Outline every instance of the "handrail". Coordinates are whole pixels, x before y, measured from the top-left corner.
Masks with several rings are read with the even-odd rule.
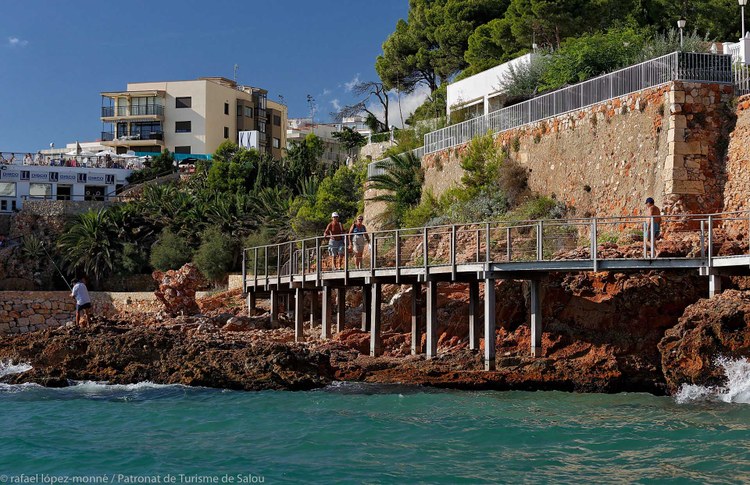
[[[249,277],[248,264],[252,264],[252,277],[257,287],[259,277],[268,283],[273,276],[278,283],[281,276],[311,278],[319,284],[325,273],[344,271],[345,282],[351,275],[373,277],[378,269],[395,269],[397,277],[402,277],[404,269],[418,269],[429,275],[431,268],[449,267],[454,279],[460,265],[473,264],[489,265],[494,263],[548,261],[571,259],[591,262],[591,269],[596,271],[604,261],[614,259],[637,259],[652,260],[658,257],[659,235],[656,230],[657,217],[645,215],[560,219],[543,219],[531,221],[500,221],[369,231],[371,246],[365,267],[358,269],[349,264],[349,234],[345,235],[345,269],[336,270],[329,264],[328,237],[316,236],[283,243],[261,245],[242,249],[247,256],[243,271],[245,286]],[[688,254],[698,254],[709,265],[713,263],[716,232],[722,228],[742,233],[744,240],[750,240],[750,210],[700,214],[661,214],[661,231],[680,232],[692,247]],[[617,241],[623,252],[608,256],[608,243]],[[696,259],[698,256],[687,256],[682,259]]]
[[[750,76],[733,73],[731,54],[691,53],[677,51],[580,82],[576,84],[540,95],[520,103],[425,134],[423,146],[413,151],[416,156],[421,156],[467,143],[476,136],[486,134],[489,130],[494,134],[559,116],[629,94],[675,81],[686,81],[734,84],[740,89],[748,89]],[[382,173],[377,164],[380,160],[368,164],[368,177]]]

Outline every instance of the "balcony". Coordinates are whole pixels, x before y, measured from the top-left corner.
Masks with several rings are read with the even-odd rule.
[[[134,133],[127,135],[122,134],[116,137],[114,132],[101,132],[101,139],[104,145],[116,147],[117,146],[130,146],[134,147],[143,146],[152,146],[157,145],[163,148],[164,144],[164,137],[163,132],[137,133]]]
[[[101,118],[104,119],[108,118],[127,119],[137,117],[146,117],[163,118],[164,114],[164,105],[132,105],[130,106],[103,106],[101,109]]]

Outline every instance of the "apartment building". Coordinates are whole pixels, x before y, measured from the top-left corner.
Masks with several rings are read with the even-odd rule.
[[[341,131],[338,124],[327,124],[313,123],[310,118],[292,118],[288,120],[286,133],[287,137],[287,142],[302,142],[308,134],[313,134],[322,140],[324,150],[322,159],[330,163],[342,163],[346,161],[348,156],[347,150],[337,139],[333,137],[333,133]]]
[[[119,153],[131,150],[137,153],[156,153],[166,149],[178,154],[211,155],[223,141],[229,139],[239,144],[240,140],[253,139],[252,147],[281,159],[286,142],[286,129],[287,109],[285,105],[267,100],[267,90],[248,86],[239,85],[234,81],[221,77],[206,77],[193,80],[128,83],[126,91],[102,92],[101,118],[103,125],[101,137],[103,145],[112,147]],[[241,136],[243,132],[253,133],[250,137]]]

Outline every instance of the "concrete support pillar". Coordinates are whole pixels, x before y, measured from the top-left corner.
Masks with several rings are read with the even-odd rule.
[[[346,287],[342,287],[337,290],[338,305],[336,321],[336,329],[337,333],[342,331],[345,327],[346,309]]]
[[[469,330],[469,346],[470,350],[479,350],[479,335],[480,333],[478,316],[479,310],[479,282],[473,279],[469,284],[469,314],[468,318]]]
[[[295,342],[299,342],[303,340],[304,336],[304,292],[302,288],[296,288],[294,300],[295,300],[294,310],[295,324]]]
[[[252,291],[247,293],[247,307],[248,315],[252,317],[255,313],[256,301],[256,296],[254,291]]]
[[[484,330],[484,349],[485,371],[491,371],[496,369],[496,323],[495,319],[496,315],[495,306],[496,306],[495,297],[495,288],[493,279],[485,279],[484,284],[485,289]]]
[[[437,311],[438,281],[429,281],[428,284],[426,312],[426,355],[428,359],[434,358],[437,354],[437,328],[438,322]]]
[[[377,356],[382,353],[381,334],[381,300],[382,296],[380,283],[372,283],[370,300],[371,306],[370,316],[371,320],[370,325],[370,356]]]
[[[362,288],[362,303],[363,307],[361,327],[362,331],[368,331],[370,327],[371,300],[371,287],[368,285],[364,285]]]
[[[543,329],[542,322],[540,283],[538,279],[530,280],[530,305],[531,309],[530,313],[531,337],[531,355],[534,357],[542,357],[542,333]]]
[[[712,298],[717,295],[721,293],[722,290],[721,275],[711,274],[708,276],[709,280],[709,298]]]
[[[422,317],[421,313],[421,284],[417,283],[412,285],[411,321],[411,354],[416,355],[420,352],[421,346],[421,332],[422,326],[421,321]]]
[[[311,327],[313,327],[321,323],[319,299],[318,301],[319,294],[317,290],[311,292],[310,316],[309,320]]]
[[[331,304],[331,288],[327,286],[324,286],[322,292],[322,320],[321,339],[329,339],[331,335],[332,305]]]
[[[270,303],[271,313],[270,317],[273,324],[278,323],[279,305],[279,299],[278,290],[270,290]]]

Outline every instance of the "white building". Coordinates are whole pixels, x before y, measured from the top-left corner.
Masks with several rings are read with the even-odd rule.
[[[513,60],[448,85],[447,90],[447,115],[450,120],[452,113],[463,112],[466,119],[484,115],[501,108],[504,100],[503,89],[503,83],[512,69],[530,63],[534,55],[530,53]]]
[[[310,118],[292,118],[288,120],[286,134],[287,144],[292,141],[300,142],[304,140],[306,136],[312,133],[322,140],[324,149],[323,159],[330,163],[342,163],[346,161],[348,155],[346,149],[337,139],[333,137],[333,133],[341,131],[339,125],[333,124],[312,124]]]
[[[117,190],[127,184],[126,178],[131,174],[132,170],[107,168],[66,167],[27,165],[0,165],[0,213],[6,213],[21,209],[25,200],[52,200],[97,201],[110,200],[115,194]]]

